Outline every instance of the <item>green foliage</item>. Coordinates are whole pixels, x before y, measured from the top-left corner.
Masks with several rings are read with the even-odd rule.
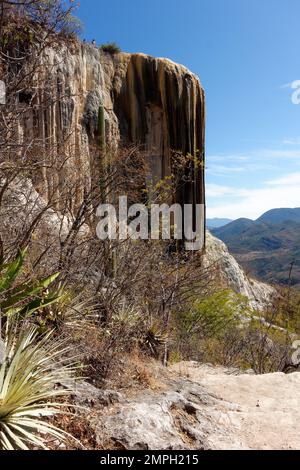
[[[43,333],[52,330],[59,331],[64,330],[65,333],[68,329],[74,333],[78,330],[85,328],[89,325],[94,323],[98,317],[93,304],[93,300],[90,299],[82,300],[81,293],[75,294],[69,290],[63,293],[62,297],[55,302],[49,309],[39,310],[34,316],[34,322],[39,327],[39,331]]]
[[[65,396],[71,394],[71,388],[57,388],[57,383],[72,383],[72,376],[74,369],[71,365],[60,365],[59,360],[67,353],[62,343],[54,345],[50,338],[50,334],[46,335],[42,340],[38,340],[38,333],[35,327],[17,334],[15,328],[11,328],[6,339],[5,355],[0,370],[0,450],[12,450],[19,449],[26,450],[32,445],[46,449],[46,438],[50,437],[65,441],[67,435],[43,419],[52,417],[62,412],[62,404],[54,403],[53,399],[59,396]]]
[[[4,338],[4,357],[1,357],[0,374],[0,450],[28,449],[31,445],[46,448],[46,439],[50,436],[60,440],[65,439],[67,435],[55,427],[51,423],[43,420],[62,412],[62,405],[54,403],[53,399],[58,396],[68,395],[70,390],[57,388],[57,383],[69,383],[74,370],[71,365],[61,365],[61,358],[66,355],[67,350],[61,341],[51,342],[51,332],[41,338],[41,329],[35,326],[26,330],[22,329],[22,320],[35,314],[34,320],[38,321],[38,315],[46,308],[64,298],[61,288],[55,292],[49,292],[48,287],[57,279],[58,273],[37,281],[19,281],[23,273],[26,250],[22,250],[17,256],[15,260],[7,264],[0,264],[0,310],[1,318],[6,320],[5,327],[0,332]]]
[[[101,51],[106,52],[104,53],[115,54],[120,53],[121,51],[120,47],[114,42],[112,43],[106,43],[101,45],[100,47]]]
[[[235,329],[240,325],[242,318],[246,318],[250,316],[251,312],[248,305],[248,299],[229,290],[219,291],[203,299],[195,301],[190,310],[185,313],[177,312],[173,315],[173,322],[174,338],[172,352],[172,357],[179,357],[186,359],[203,360],[206,351],[208,347],[208,343],[212,341],[216,344],[224,339],[227,333]]]
[[[292,334],[300,334],[300,295],[299,291],[294,288],[281,288],[279,291],[279,296],[275,304],[276,312],[276,325],[289,330]]]
[[[292,342],[291,329],[279,328],[281,316],[278,309],[274,308],[265,311],[253,312],[248,305],[248,300],[241,296],[227,290],[218,292],[206,298],[195,302],[191,309],[183,315],[176,314],[174,321],[175,338],[171,354],[172,362],[178,358],[182,360],[195,360],[201,362],[205,362],[243,369],[251,369],[260,374],[278,371],[282,371],[284,366],[288,361]],[[285,316],[287,306],[283,309]],[[290,316],[290,327],[292,320],[292,316]],[[288,306],[292,306],[291,299]]]
[[[102,196],[102,201],[105,202],[105,184],[107,168],[106,167],[106,141],[105,118],[105,113],[104,106],[101,104],[98,111],[98,123],[99,145],[99,152],[100,172],[100,176],[99,183],[100,189]]]
[[[59,272],[36,282],[26,282],[16,283],[17,278],[22,274],[26,253],[26,249],[19,253],[14,261],[8,264],[0,264],[0,312],[2,317],[10,317],[17,314],[26,317],[59,301],[63,296],[61,288],[55,292],[50,292],[46,289],[58,278]]]
[[[197,333],[203,336],[208,337],[223,335],[225,331],[229,326],[233,326],[241,321],[241,314],[245,315],[249,313],[248,308],[248,302],[246,298],[229,290],[225,290],[216,293],[200,301],[196,301],[191,310],[185,317],[184,321],[187,332],[191,334]]]

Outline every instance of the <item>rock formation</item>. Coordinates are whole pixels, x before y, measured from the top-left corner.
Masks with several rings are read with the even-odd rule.
[[[112,391],[101,391],[88,384],[78,387],[76,402],[87,407],[90,423],[100,448],[135,450],[286,450],[300,449],[300,414],[298,405],[300,397],[300,373],[286,375],[282,373],[255,375],[251,372],[242,373],[235,369],[199,364],[195,362],[184,362],[173,365],[167,370],[156,370],[155,377],[157,388],[153,390],[131,391],[130,396]]]
[[[43,58],[44,63],[43,72],[37,79],[46,86],[41,86],[38,98],[39,104],[48,103],[43,111],[39,105],[38,110],[28,114],[20,127],[20,139],[34,135],[43,145],[42,153],[45,159],[68,159],[68,163],[59,174],[52,170],[45,170],[40,180],[35,182],[36,187],[46,196],[61,178],[77,186],[75,205],[81,200],[84,192],[98,175],[100,166],[99,143],[103,137],[104,128],[106,142],[111,151],[120,145],[137,144],[149,159],[152,177],[162,178],[171,174],[171,156],[173,151],[192,156],[200,163],[190,168],[191,176],[178,192],[177,203],[205,203],[204,184],[204,132],[205,110],[204,93],[198,78],[187,69],[166,59],[158,59],[142,54],[128,54],[124,53],[112,54],[104,53],[91,44],[75,44],[57,49],[48,49]],[[99,121],[99,109],[104,119],[104,126]]]
[[[162,178],[171,173],[171,151],[178,151],[184,155],[189,154],[196,158],[200,164],[194,168],[192,178],[188,178],[176,197],[180,203],[205,203],[204,170],[204,148],[205,104],[204,93],[198,78],[183,66],[174,63],[167,59],[159,59],[141,54],[108,54],[91,45],[78,43],[57,49],[47,49],[43,57],[43,71],[38,78],[41,84],[38,88],[38,107],[32,108],[20,124],[19,137],[25,141],[33,137],[38,146],[34,151],[50,165],[42,170],[39,178],[35,178],[30,192],[35,202],[39,201],[38,194],[46,201],[48,195],[62,180],[75,189],[74,207],[80,203],[84,194],[99,175],[104,139],[106,148],[112,151],[122,145],[133,144],[139,145],[150,161],[151,177]],[[249,279],[223,244],[208,233],[206,263],[217,263],[228,287],[248,297],[255,308],[265,305],[270,299],[273,290],[268,286]],[[52,163],[66,160],[68,162],[59,171]],[[49,220],[55,219],[54,211],[46,212]],[[42,201],[35,204],[37,209]]]
[[[238,293],[243,295],[249,299],[250,306],[254,309],[260,310],[272,302],[272,299],[276,293],[272,287],[266,284],[250,278],[247,276],[242,268],[235,259],[229,252],[226,246],[223,242],[207,232],[206,237],[206,252],[204,261],[206,265],[215,265],[219,271],[221,279],[227,287]]]

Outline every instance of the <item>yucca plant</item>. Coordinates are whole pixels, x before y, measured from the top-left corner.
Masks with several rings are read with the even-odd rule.
[[[46,441],[51,437],[57,440],[64,440],[68,434],[61,431],[51,424],[49,419],[59,413],[63,412],[63,403],[55,403],[55,397],[67,395],[71,392],[71,388],[58,388],[56,384],[63,383],[73,384],[72,376],[75,369],[70,365],[64,365],[60,362],[62,357],[66,355],[67,350],[61,341],[56,340],[55,345],[51,338],[52,332],[41,336],[39,327],[35,326],[24,328],[29,323],[26,319],[64,298],[62,290],[49,293],[48,288],[59,275],[55,274],[44,279],[36,281],[23,282],[19,280],[24,264],[26,250],[19,253],[14,261],[7,264],[0,263],[0,320],[5,320],[5,328],[0,328],[1,351],[0,364],[0,450],[28,449],[34,447],[47,449]]]
[[[61,358],[67,353],[61,342],[54,344],[49,333],[40,340],[37,328],[33,327],[17,334],[17,328],[11,327],[5,343],[5,352],[2,365],[0,367],[0,450],[14,450],[18,449],[27,450],[32,447],[47,449],[47,442],[50,437],[60,441],[65,440],[68,435],[49,422],[49,418],[63,412],[63,404],[54,402],[56,397],[68,395],[72,392],[72,388],[74,368],[71,364],[67,365],[60,364]],[[68,388],[56,387],[60,383],[68,384]]]

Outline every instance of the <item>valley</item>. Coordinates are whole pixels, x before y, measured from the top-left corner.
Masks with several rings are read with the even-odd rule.
[[[300,229],[299,214],[298,210],[280,209],[282,210],[275,210],[265,214],[255,221],[248,219],[239,219],[221,227],[213,229],[212,233],[223,241],[227,245],[229,250],[236,258],[246,271],[251,276],[272,284],[279,284],[286,286],[290,281],[292,286],[300,288]],[[293,269],[290,276],[291,264]]]

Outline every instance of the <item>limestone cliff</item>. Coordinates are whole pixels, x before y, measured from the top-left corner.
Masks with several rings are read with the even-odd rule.
[[[46,85],[39,88],[38,104],[49,103],[44,107],[37,106],[38,111],[30,113],[20,127],[20,138],[33,135],[44,143],[44,158],[68,158],[68,164],[61,175],[45,169],[41,180],[35,183],[45,196],[51,190],[60,178],[69,179],[72,185],[77,185],[76,198],[78,203],[82,197],[84,190],[89,187],[99,168],[99,128],[98,119],[100,106],[104,111],[106,142],[111,147],[116,147],[120,144],[137,144],[147,153],[150,159],[151,174],[160,178],[169,175],[171,170],[171,151],[178,151],[185,155],[190,154],[203,163],[204,159],[204,130],[205,112],[204,93],[198,78],[187,69],[166,59],[158,59],[146,55],[121,53],[112,55],[101,51],[94,46],[86,44],[75,44],[57,49],[46,50],[44,57],[43,76],[39,75],[38,80]],[[193,175],[189,182],[185,183],[178,196],[179,202],[204,203],[204,170],[202,164],[192,169]]]
[[[182,65],[178,65],[167,59],[155,58],[142,54],[112,54],[104,53],[93,45],[76,43],[56,49],[46,49],[43,58],[43,73],[39,73],[38,80],[37,106],[32,108],[20,124],[19,139],[37,142],[36,154],[50,165],[43,165],[41,176],[33,181],[35,188],[44,199],[62,179],[75,189],[74,206],[80,202],[85,192],[99,173],[101,156],[99,150],[100,133],[99,118],[99,108],[104,112],[106,146],[115,149],[119,146],[133,143],[139,145],[152,162],[150,166],[152,175],[159,178],[169,175],[171,171],[171,153],[175,151],[194,156],[201,164],[195,167],[193,177],[186,180],[178,195],[179,203],[205,203],[204,164],[205,99],[204,92],[198,78]],[[266,304],[273,290],[257,281],[250,281],[222,243],[208,234],[206,259],[208,263],[218,262],[223,277],[229,287],[249,297],[254,307]],[[51,163],[68,159],[62,170]],[[51,212],[49,220],[54,218]]]
[[[225,244],[220,240],[211,235],[208,231],[206,237],[206,245],[205,264],[211,266],[216,266],[219,271],[221,279],[227,287],[238,293],[243,295],[249,299],[250,306],[254,309],[260,310],[270,304],[277,293],[271,286],[248,277],[242,268],[235,259],[229,252]]]

